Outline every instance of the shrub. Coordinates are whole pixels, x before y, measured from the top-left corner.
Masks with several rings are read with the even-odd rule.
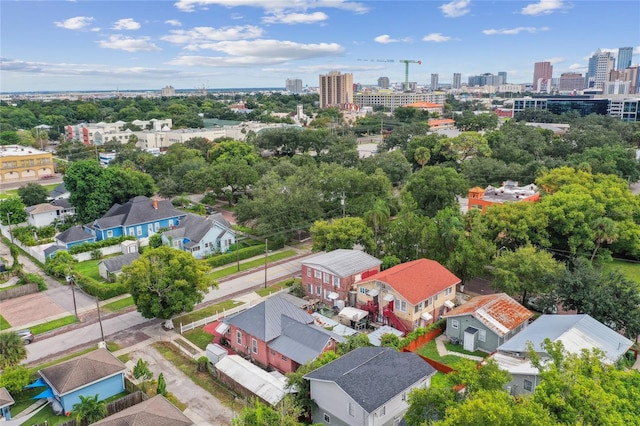
[[[86,276],[78,275],[76,273],[75,280],[76,284],[83,290],[89,294],[103,300],[115,297],[129,292],[129,290],[125,284],[120,282],[110,283],[105,284]]]
[[[216,267],[224,265],[235,262],[237,258],[241,260],[260,255],[265,253],[265,249],[264,245],[258,245],[240,249],[237,253],[235,252],[227,253],[213,256],[207,259],[207,263],[211,268]]]
[[[126,240],[137,240],[132,236],[119,236],[121,237],[112,238],[90,243],[89,242],[78,245],[72,247],[68,250],[70,254],[75,254],[87,252],[106,247],[119,244]]]
[[[147,362],[140,358],[134,367],[133,372],[133,376],[137,379],[150,380],[153,378],[153,374],[150,370],[148,366],[148,362]]]
[[[101,250],[99,249],[95,249],[91,251],[91,259],[96,260],[101,259],[103,256],[103,254]]]
[[[46,283],[44,279],[38,275],[33,273],[27,273],[20,279],[20,284],[23,284],[34,283],[38,285],[38,290],[40,291],[44,291],[48,288]]]

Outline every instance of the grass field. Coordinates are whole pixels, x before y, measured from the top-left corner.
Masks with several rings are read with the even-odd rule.
[[[615,260],[608,264],[602,266],[605,271],[612,271],[614,270],[622,272],[626,277],[639,283],[640,283],[640,264],[632,262],[617,260]]]
[[[286,282],[287,284],[287,280],[268,287],[256,290],[256,293],[262,297],[268,296],[269,294],[274,293],[280,290],[285,287],[287,287]]]
[[[212,343],[213,337],[212,335],[206,332],[202,328],[198,328],[187,332],[182,335],[191,342],[200,348],[200,349],[205,350],[207,345],[210,343]]]
[[[105,310],[111,312],[117,311],[134,305],[133,296],[128,296],[128,297],[114,301],[101,306]]]
[[[30,328],[31,332],[35,335],[41,334],[76,322],[76,319],[74,315],[64,317],[54,320],[50,321],[46,323],[36,325]]]
[[[92,278],[100,282],[106,282],[99,274],[97,263],[104,259],[97,259],[95,260],[90,260],[79,263],[76,263],[73,267],[74,271],[83,276]]]
[[[437,350],[436,345],[435,339],[418,348],[416,352],[421,355],[426,357],[437,361],[450,367],[455,368],[455,364],[463,358],[454,355],[450,355],[440,356]]]
[[[181,323],[184,324],[189,324],[192,322],[197,321],[216,314],[217,313],[221,313],[225,310],[238,306],[243,303],[238,301],[233,300],[229,300],[217,304],[206,307],[206,308],[183,315],[172,320],[175,327],[179,327]]]
[[[11,326],[10,324],[5,318],[0,315],[0,331],[5,330],[11,328]]]
[[[219,279],[238,272],[237,264],[232,265],[234,266],[229,266],[222,269],[217,270],[208,274],[206,276],[215,279]],[[267,258],[267,263],[269,263],[285,259],[296,255],[296,252],[293,250],[286,250],[286,251],[269,255]],[[257,259],[249,262],[240,263],[240,271],[252,269],[261,266],[265,264],[265,259]]]
[[[16,189],[11,189],[9,190],[4,190],[0,192],[0,199],[9,198],[13,196],[18,196],[18,190]],[[40,185],[42,186],[49,192],[59,185],[60,184],[50,184],[46,185]],[[25,186],[28,183],[38,183],[36,182],[25,182]]]

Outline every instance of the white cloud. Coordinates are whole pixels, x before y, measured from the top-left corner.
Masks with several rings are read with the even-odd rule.
[[[152,51],[157,51],[162,50],[157,46],[151,42],[149,37],[144,37],[134,38],[121,35],[112,35],[106,40],[102,40],[98,42],[100,47],[118,50],[123,50],[129,52]]]
[[[553,65],[556,65],[562,63],[566,61],[566,58],[562,57],[551,57],[553,58],[544,59],[544,62],[549,62]]]
[[[53,23],[58,27],[71,30],[81,30],[89,26],[94,19],[93,17],[80,16],[76,17],[70,18],[63,21],[57,21]]]
[[[439,7],[445,17],[450,17],[452,18],[464,16],[470,12],[469,5],[471,0],[455,0],[448,3],[443,4]]]
[[[141,25],[133,19],[131,18],[125,18],[117,21],[116,21],[111,29],[116,30],[136,30],[140,29]]]
[[[262,21],[265,23],[272,24],[280,23],[283,24],[311,24],[324,21],[328,19],[328,15],[322,12],[316,12],[312,13],[292,13],[286,14],[276,13],[272,15],[263,17]]]
[[[289,41],[262,39],[252,40],[225,41],[210,43],[203,43],[192,47],[192,50],[204,49],[222,52],[230,56],[240,58],[246,57],[265,58],[278,61],[305,59],[337,55],[344,52],[344,48],[336,43],[327,43],[305,44]]]
[[[537,32],[548,31],[550,27],[538,27],[540,28],[532,27],[518,27],[510,29],[493,29],[483,30],[482,33],[486,35],[516,35],[522,32],[535,33]]]
[[[565,9],[569,7],[560,0],[541,0],[537,3],[529,4],[520,11],[524,15],[533,15],[533,16],[545,14],[550,14],[556,11],[561,9]]]
[[[343,0],[298,0],[294,1],[290,0],[179,0],[174,4],[180,11],[191,12],[197,9],[206,9],[207,6],[214,5],[222,6],[231,8],[240,6],[261,8],[266,11],[284,11],[301,10],[305,11],[310,9],[327,8],[331,8],[352,11],[356,13],[364,13],[368,11],[368,7],[362,3]]]
[[[178,27],[182,26],[182,24],[179,20],[175,19],[170,19],[172,20],[167,20],[163,23],[170,25],[171,26]]]
[[[267,67],[262,70],[266,72],[280,73],[291,74],[289,73],[307,74],[318,74],[327,72],[338,69],[347,72],[356,72],[379,71],[387,68],[385,66],[377,65],[363,65],[343,64],[333,63],[329,64],[307,65],[295,67]]]
[[[395,39],[386,34],[384,34],[374,38],[374,41],[381,44],[385,44],[401,42],[410,42],[413,40],[409,37],[407,37],[399,39]]]
[[[576,71],[581,70],[586,70],[588,66],[576,63],[571,65],[567,68],[570,70]]]
[[[451,37],[442,35],[441,33],[432,33],[427,35],[422,38],[423,41],[434,42],[443,42],[448,41],[452,38]]]
[[[187,30],[171,30],[169,35],[161,37],[162,40],[178,44],[183,44],[193,46],[203,42],[218,41],[249,39],[257,38],[262,36],[263,30],[259,27],[249,25],[245,26],[240,26],[216,28],[210,27],[197,27]]]

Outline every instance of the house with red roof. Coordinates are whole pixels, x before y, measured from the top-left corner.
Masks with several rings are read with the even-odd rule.
[[[438,262],[433,260],[423,258],[400,264],[369,277],[357,283],[357,299],[358,307],[369,312],[371,321],[389,325],[406,333],[418,327],[423,327],[438,320],[443,314],[455,306],[456,286],[461,280]]]
[[[527,326],[533,313],[505,293],[499,293],[476,297],[444,314],[447,321],[445,334],[451,339],[456,339],[463,343],[464,349],[471,351],[479,350],[491,353]]]
[[[403,107],[408,107],[415,108],[426,111],[430,113],[436,113],[442,115],[444,108],[444,104],[438,104],[431,102],[421,101],[417,101],[419,102],[415,102],[403,105]]]

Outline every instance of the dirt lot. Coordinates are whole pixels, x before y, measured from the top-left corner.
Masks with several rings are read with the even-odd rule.
[[[60,306],[44,293],[35,293],[30,295],[7,300],[0,302],[0,314],[10,323],[12,327],[18,327],[37,322],[41,322],[45,319],[53,316],[66,313],[66,310]]]

